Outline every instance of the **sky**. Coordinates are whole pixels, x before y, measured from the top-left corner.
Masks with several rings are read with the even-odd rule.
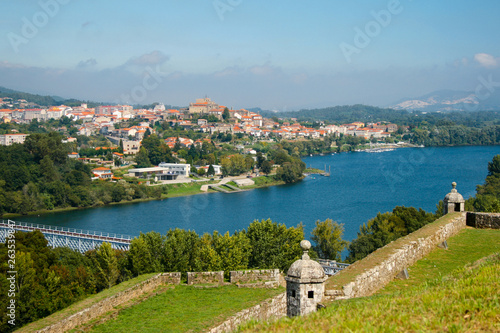
[[[351,104],[389,106],[404,98],[413,98],[441,89],[474,91],[480,84],[491,90],[500,88],[500,0],[467,1],[461,0],[312,0],[308,1],[272,0],[151,0],[139,1],[117,0],[0,0],[0,86],[27,92],[117,104],[146,104],[156,102],[177,106],[187,106],[197,98],[208,96],[217,103],[234,108],[259,107],[272,110],[293,110]]]

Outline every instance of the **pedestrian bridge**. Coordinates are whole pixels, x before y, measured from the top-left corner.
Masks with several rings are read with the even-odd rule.
[[[29,232],[37,230],[43,233],[48,242],[48,245],[54,247],[68,247],[72,249],[77,250],[83,253],[87,251],[92,250],[99,246],[104,242],[110,243],[113,249],[128,250],[132,237],[127,235],[124,235],[79,229],[69,228],[22,222],[17,222],[10,220],[0,220],[0,242],[5,243],[9,230]]]
[[[334,275],[341,271],[349,266],[349,264],[341,263],[335,261],[324,259],[319,259],[317,260],[323,268],[325,272],[326,275]]]

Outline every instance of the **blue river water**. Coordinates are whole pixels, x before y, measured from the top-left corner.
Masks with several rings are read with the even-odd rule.
[[[20,217],[15,220],[28,222],[131,235],[136,236],[141,232],[156,231],[164,234],[171,228],[180,228],[194,230],[199,234],[216,230],[222,233],[244,229],[255,219],[269,219],[292,227],[302,222],[305,226],[306,238],[309,238],[316,221],[329,218],[344,224],[344,239],[349,240],[355,238],[360,226],[380,212],[390,211],[397,205],[411,206],[434,212],[438,203],[451,189],[451,182],[457,182],[457,190],[466,198],[475,195],[476,185],[484,183],[488,163],[495,155],[500,154],[500,146],[469,147],[407,148],[380,153],[357,152],[304,158],[306,165],[321,169],[331,167],[331,177],[312,175],[295,184],[277,186],[230,194],[212,193],[154,201],[94,208],[32,216]]]

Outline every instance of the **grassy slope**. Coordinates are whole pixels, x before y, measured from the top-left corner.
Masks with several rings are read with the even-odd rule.
[[[408,288],[432,280],[451,274],[454,270],[462,268],[466,263],[471,263],[491,254],[496,252],[500,252],[500,230],[480,229],[468,228],[463,230],[456,236],[451,238],[447,241],[449,250],[437,249],[408,269],[410,278],[407,280],[394,280],[378,293],[383,294],[390,293]]]
[[[211,288],[199,289],[192,286],[180,285],[159,294],[131,307],[121,310],[116,318],[109,320],[92,328],[91,332],[197,332],[202,331],[222,322],[229,317],[244,309],[254,306],[264,300],[275,296],[283,292],[285,288],[271,289],[256,289],[238,288],[234,286],[225,286],[217,288]]]
[[[326,283],[326,289],[340,289],[345,285],[353,280],[357,276],[365,271],[374,267],[382,262],[397,249],[401,248],[402,245],[408,242],[427,237],[435,233],[441,226],[445,225],[455,218],[460,216],[460,213],[453,213],[445,216],[404,237],[402,237],[375,251],[362,260],[356,262],[340,273],[328,279]]]
[[[500,254],[500,230],[485,230],[467,229],[448,241],[449,250],[437,249],[410,269],[410,280],[393,282],[375,296],[334,302],[326,309],[305,317],[290,319],[283,319],[276,323],[252,323],[244,327],[241,331],[250,332],[307,332],[328,331],[332,332],[355,331],[381,332],[446,331],[452,332],[471,331],[500,331]],[[470,266],[470,262],[494,252],[497,253],[493,259]],[[463,268],[468,263],[469,267]]]
[[[116,294],[129,288],[156,275],[156,273],[149,274],[145,274],[124,282],[109,289],[107,289],[97,294],[93,295],[73,304],[66,308],[57,312],[56,312],[49,316],[27,325],[16,331],[17,332],[32,332],[53,324],[80,311],[93,305],[101,300]]]

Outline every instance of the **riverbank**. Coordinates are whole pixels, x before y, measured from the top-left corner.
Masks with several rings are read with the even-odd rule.
[[[193,195],[199,192],[189,186],[181,189],[171,189],[167,199],[124,205],[107,206],[14,219],[25,222],[124,234],[136,235],[153,230],[161,233],[177,228],[195,231],[199,234],[216,231],[233,233],[246,227],[254,220],[269,219],[291,226],[303,222],[305,234],[308,238],[317,221],[329,218],[345,225],[344,239],[349,240],[356,238],[360,226],[376,216],[378,212],[392,211],[394,207],[400,206],[421,208],[426,211],[435,211],[436,205],[451,190],[451,181],[457,181],[457,191],[466,198],[475,194],[477,184],[483,184],[488,172],[487,165],[500,151],[500,146],[480,147],[453,147],[397,149],[393,151],[379,154],[355,153],[308,157],[302,160],[309,166],[322,170],[331,165],[331,177],[311,175],[299,182],[282,186],[267,179],[266,184],[256,184],[269,187],[258,190],[227,194],[219,193],[211,195]]]
[[[135,199],[128,201],[115,202],[103,205],[99,205],[87,207],[72,207],[56,208],[52,210],[43,210],[31,212],[26,214],[6,213],[0,216],[3,219],[12,219],[24,216],[40,216],[40,215],[83,210],[107,206],[113,206],[146,202],[151,201],[160,201],[165,199],[211,193],[218,193],[217,191],[211,190],[206,192],[201,190],[202,185],[216,183],[219,181],[212,181],[209,180],[205,181],[200,181],[185,183],[167,184],[163,184],[168,190],[168,194],[162,194],[161,198],[149,198]],[[245,190],[281,185],[286,183],[282,181],[275,181],[271,174],[268,176],[262,176],[251,178],[256,183],[253,185],[239,187]]]

